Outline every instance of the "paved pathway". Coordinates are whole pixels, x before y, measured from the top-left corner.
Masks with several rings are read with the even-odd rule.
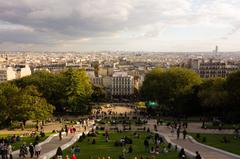
[[[162,134],[163,132],[165,136],[169,137],[169,138],[173,143],[178,145],[194,153],[194,152],[199,151],[199,152],[204,158],[205,159],[236,159],[236,157],[233,157],[229,155],[227,155],[218,151],[211,149],[208,148],[195,143],[190,140],[189,138],[185,139],[185,140],[180,137],[180,139],[178,139],[177,140],[176,135],[172,135],[169,128],[165,126],[161,126],[160,129],[160,131]]]
[[[231,156],[220,152],[203,146],[195,143],[191,140],[188,138],[184,140],[183,138],[177,139],[176,135],[175,134],[171,134],[170,129],[169,127],[165,126],[159,126],[158,129],[159,132],[163,134],[163,135],[168,137],[173,143],[178,145],[194,153],[197,151],[199,151],[199,152],[204,159],[238,159],[240,158]],[[153,121],[149,121],[148,124],[151,128],[152,129],[153,129],[153,125],[156,124],[156,121],[152,120]],[[195,130],[197,130],[196,128]]]
[[[234,134],[234,129],[221,129],[223,130],[215,129],[203,129],[201,128],[202,124],[202,123],[197,122],[197,123],[195,122],[190,123],[188,124],[188,128],[187,130],[188,132],[197,133],[204,133],[219,134]]]
[[[50,152],[50,151],[54,150],[60,146],[62,146],[67,143],[71,141],[74,136],[79,134],[80,133],[84,131],[84,129],[82,128],[78,128],[80,127],[74,126],[76,127],[78,131],[74,134],[69,133],[67,137],[64,133],[63,136],[63,137],[61,141],[60,142],[59,137],[58,135],[54,137],[48,142],[42,145],[41,144],[42,149],[41,151],[40,158],[46,153]],[[19,155],[19,153],[15,153],[13,156],[13,159],[20,159],[18,155]],[[30,159],[30,155],[29,152],[26,159]],[[34,158],[35,159],[36,159],[35,155]]]
[[[61,146],[66,143],[70,141],[72,139],[73,135],[74,134],[69,134],[68,136],[64,136],[60,142],[59,137],[60,136],[56,136],[51,139],[50,142],[47,143],[42,145],[41,147],[42,147],[41,155],[42,154],[46,153],[56,148],[57,147]],[[14,155],[13,154],[13,159],[19,159],[19,153],[18,153]],[[30,155],[28,152],[28,157],[26,158],[30,158],[29,155]]]

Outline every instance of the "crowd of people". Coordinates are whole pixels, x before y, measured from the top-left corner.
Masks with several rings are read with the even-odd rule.
[[[36,157],[39,158],[41,151],[42,148],[41,148],[40,144],[36,142],[34,143],[30,143],[28,147],[27,144],[25,142],[20,146],[19,157],[22,158],[26,158],[28,155],[29,153],[30,158],[33,158],[34,157],[34,153]]]
[[[181,132],[183,136],[183,139],[186,139],[187,133],[187,129],[186,131],[187,127],[187,123],[174,123],[170,125],[171,132],[172,136],[176,133],[177,137],[178,140],[180,137]]]
[[[4,142],[0,142],[0,155],[2,159],[12,159],[13,158],[12,156],[13,148],[12,150],[12,145],[10,143]]]

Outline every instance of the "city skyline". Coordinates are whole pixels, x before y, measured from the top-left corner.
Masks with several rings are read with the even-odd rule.
[[[127,51],[187,52],[212,51],[216,45],[220,46],[219,51],[240,51],[239,40],[240,12],[238,8],[240,7],[240,1],[236,0],[169,0],[125,0],[119,1],[113,0],[101,0],[97,1],[87,0],[73,0],[69,1],[59,0],[53,0],[49,1],[41,0],[34,1],[26,0],[10,0],[8,1],[0,0],[0,50],[13,51],[22,51],[26,50],[31,51],[96,51],[107,50],[114,51],[118,50]]]

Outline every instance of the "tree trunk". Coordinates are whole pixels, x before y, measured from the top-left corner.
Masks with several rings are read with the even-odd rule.
[[[22,130],[24,130],[26,125],[26,120],[23,120],[22,123]]]

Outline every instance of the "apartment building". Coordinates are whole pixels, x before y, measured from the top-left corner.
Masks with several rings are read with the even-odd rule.
[[[5,68],[0,68],[0,83],[11,80],[16,79],[16,73],[12,67],[7,67]]]
[[[111,95],[114,96],[128,96],[133,94],[134,92],[134,80],[133,76],[128,75],[127,72],[115,72],[113,75],[112,80]]]
[[[221,77],[225,77],[230,73],[235,71],[239,69],[239,67],[237,65],[229,64],[227,62],[216,60],[212,60],[205,61],[201,59],[193,59],[195,60],[191,60],[191,68],[197,72],[199,73],[200,77],[205,78]]]

